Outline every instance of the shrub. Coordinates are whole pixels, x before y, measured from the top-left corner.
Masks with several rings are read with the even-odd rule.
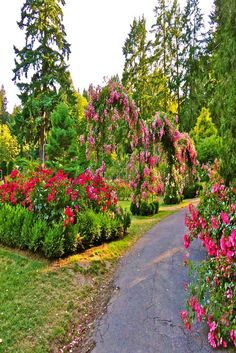
[[[157,200],[152,202],[142,201],[141,200],[140,205],[136,205],[138,204],[132,202],[130,208],[131,213],[134,215],[147,216],[157,214],[159,210],[159,203]]]
[[[117,193],[119,200],[128,200],[131,198],[132,194],[132,190],[130,184],[126,181],[118,178],[114,180],[112,184]]]
[[[82,240],[82,244],[84,248],[100,244],[104,241],[112,240],[123,237],[127,230],[130,225],[131,220],[129,214],[124,211],[120,211],[118,216],[113,213],[109,214],[105,213],[101,213],[97,214],[92,210],[88,210],[83,213],[80,216],[78,224],[78,230]]]
[[[196,182],[194,183],[185,185],[183,192],[183,195],[184,199],[193,198],[197,196],[199,193],[201,189],[202,191],[202,185],[200,183]]]
[[[236,192],[231,188],[226,188],[222,181],[212,173],[211,182],[204,190],[199,206],[196,208],[191,205],[189,208],[190,214],[186,216],[185,222],[189,230],[188,234],[184,235],[184,244],[187,249],[194,238],[199,238],[207,252],[208,256],[206,260],[196,264],[190,261],[186,262],[189,266],[192,280],[188,286],[188,295],[187,299],[186,310],[181,312],[181,316],[187,328],[190,329],[193,321],[196,317],[199,322],[206,321],[209,329],[208,338],[210,345],[214,348],[231,345],[236,346],[235,306],[236,300],[235,262],[236,258]]]
[[[21,174],[17,171],[13,171],[7,181],[0,186],[0,219],[1,223],[0,240],[3,244],[24,248],[43,253],[46,257],[59,257],[93,245],[99,244],[103,241],[117,238],[124,235],[130,225],[130,217],[127,213],[116,207],[117,201],[116,193],[112,189],[105,181],[98,170],[94,175],[88,170],[75,178],[69,178],[61,170],[53,175],[52,171],[47,169],[39,169],[26,175]]]
[[[65,239],[64,228],[62,224],[58,224],[48,230],[45,236],[44,242],[43,243],[42,250],[46,257],[52,258],[56,258],[60,257],[64,254],[65,250]]]

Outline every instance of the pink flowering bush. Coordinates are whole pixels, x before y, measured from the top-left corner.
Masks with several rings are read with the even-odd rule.
[[[99,169],[94,173],[88,170],[74,178],[69,178],[61,169],[54,174],[52,170],[39,168],[35,171],[31,171],[28,175],[22,174],[15,170],[10,175],[0,187],[0,216],[2,223],[6,223],[5,231],[0,232],[0,241],[8,245],[18,246],[22,248],[29,248],[35,251],[41,251],[47,256],[52,256],[57,257],[80,248],[94,245],[93,241],[87,237],[85,243],[84,238],[87,229],[82,229],[80,219],[89,209],[93,215],[93,219],[99,226],[102,230],[99,234],[106,240],[124,235],[130,223],[129,215],[117,206],[118,199],[115,192],[102,176],[102,169]],[[29,236],[17,239],[19,234],[31,233],[31,227],[34,223],[38,223],[35,232],[35,242]],[[114,229],[110,232],[111,224],[115,224],[114,219],[120,231],[115,233]],[[14,226],[14,222],[18,222],[18,228],[15,233],[11,230]],[[5,237],[8,227],[12,233],[18,236],[9,234],[9,238]],[[96,245],[103,240],[97,236],[96,241]],[[22,213],[21,220],[17,217]],[[20,212],[21,208],[27,211]],[[54,234],[50,229],[55,229]],[[110,235],[105,234],[107,230]],[[13,209],[17,207],[17,212]],[[12,218],[7,216],[11,214]],[[82,224],[86,225],[86,221]]]
[[[193,144],[188,135],[178,131],[177,126],[177,121],[172,122],[163,114],[156,113],[155,116],[147,120],[143,120],[140,115],[139,110],[122,85],[118,83],[110,81],[105,87],[90,88],[90,101],[85,115],[87,122],[87,136],[83,139],[81,138],[82,143],[86,142],[87,159],[92,159],[95,164],[112,157],[113,156],[128,152],[130,157],[128,165],[128,171],[130,183],[133,193],[133,201],[138,209],[142,201],[146,201],[150,196],[157,195],[162,191],[163,187],[157,172],[157,167],[159,162],[160,152],[165,151],[170,168],[168,172],[172,173],[172,166],[175,165],[179,176],[187,171],[188,167],[196,164],[196,152]],[[123,150],[120,146],[121,137],[124,142]],[[176,189],[179,184],[175,184]]]
[[[207,253],[207,259],[197,264],[188,261],[191,277],[195,278],[188,286],[188,296],[186,310],[181,313],[181,317],[185,325],[189,330],[195,317],[199,323],[206,321],[209,330],[208,337],[209,344],[214,348],[232,345],[236,346],[236,274],[235,270],[236,250],[236,194],[234,188],[226,188],[222,181],[217,175],[212,173],[210,179],[211,183],[205,188],[198,207],[189,206],[189,214],[185,217],[185,222],[188,228],[188,233],[184,235],[184,244],[185,248],[189,247],[194,238],[198,238],[201,242]]]

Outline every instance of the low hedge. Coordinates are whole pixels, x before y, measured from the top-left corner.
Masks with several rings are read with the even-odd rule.
[[[124,236],[130,224],[130,215],[121,210],[119,215],[103,213],[97,213],[90,209],[78,215],[78,223],[64,226],[63,222],[53,223],[49,223],[45,220],[41,219],[37,216],[20,205],[12,206],[8,204],[4,204],[0,206],[0,242],[5,245],[22,249],[28,249],[34,252],[38,252],[49,258],[57,258],[91,246],[100,244],[105,241],[116,239]]]
[[[142,201],[139,206],[139,207],[135,204],[137,203],[131,203],[130,210],[133,215],[136,215],[145,216],[157,214],[159,210],[159,203],[157,200],[152,202]]]
[[[202,185],[199,183],[197,182],[193,184],[189,184],[185,185],[183,192],[184,199],[191,198],[192,198],[196,197],[198,193],[202,190]]]

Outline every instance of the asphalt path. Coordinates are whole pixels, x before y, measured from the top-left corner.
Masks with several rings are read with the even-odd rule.
[[[114,293],[108,305],[106,313],[100,318],[96,324],[94,339],[97,344],[91,353],[200,353],[220,352],[224,351],[211,349],[207,341],[207,329],[197,325],[191,333],[185,329],[180,319],[179,312],[184,309],[185,294],[184,289],[184,284],[187,279],[187,271],[183,264],[183,256],[186,252],[183,246],[183,236],[185,231],[184,220],[185,208],[177,213],[166,218],[140,239],[121,261],[116,276]],[[190,257],[199,260],[206,255],[197,240],[191,247]]]

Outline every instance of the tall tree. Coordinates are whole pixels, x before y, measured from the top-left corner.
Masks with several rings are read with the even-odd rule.
[[[7,108],[7,101],[6,92],[4,87],[2,84],[0,91],[0,124],[6,124],[8,119],[9,113],[8,115]]]
[[[177,0],[158,0],[155,8],[154,9],[155,22],[152,26],[151,32],[154,36],[152,43],[152,50],[151,61],[153,68],[157,68],[163,75],[166,79],[167,86],[172,96],[176,100],[178,108],[180,104],[180,90],[181,78],[180,55],[179,56],[180,49],[181,27],[181,21],[180,8]],[[168,92],[166,90],[165,100],[164,98],[165,103],[164,110],[168,112],[169,98]]]
[[[236,175],[236,97],[236,28],[236,0],[215,0],[215,9],[214,16],[216,31],[214,36],[213,67],[214,75],[216,82],[213,98],[213,104],[220,123],[220,133],[223,140],[221,153],[222,159],[222,173],[225,178],[226,183],[229,184]]]
[[[147,37],[146,21],[143,16],[137,20],[136,17],[133,21],[130,32],[124,44],[123,48],[123,52],[125,59],[125,61],[122,79],[123,84],[128,90],[132,92],[133,98],[140,109],[141,114],[144,118],[145,112],[145,88],[149,69],[148,66],[148,52],[150,43],[148,42]]]
[[[167,86],[167,81],[162,71],[156,67],[152,67],[150,59],[150,51],[151,43],[147,38],[146,20],[143,17],[137,20],[135,18],[131,26],[131,30],[125,42],[123,49],[123,53],[125,57],[125,61],[122,82],[125,87],[132,93],[132,97],[139,108],[142,117],[145,121],[155,115],[155,111],[167,111],[165,105],[170,106],[172,102],[169,88]]]
[[[49,158],[49,164],[56,167],[63,168],[67,171],[71,169],[75,170],[76,166],[75,161],[78,154],[78,146],[77,135],[75,127],[75,120],[70,111],[69,106],[64,103],[60,103],[52,114],[51,117],[52,127],[49,133],[48,138],[48,142],[46,146],[47,155]]]
[[[14,79],[20,91],[20,97],[22,105],[22,115],[21,119],[22,129],[27,139],[35,144],[39,147],[39,156],[42,161],[46,135],[50,128],[50,114],[58,103],[59,97],[65,95],[65,92],[71,89],[70,79],[65,59],[69,57],[70,51],[70,47],[66,39],[65,29],[63,23],[63,14],[61,5],[65,5],[65,0],[26,0],[21,10],[21,19],[18,23],[19,28],[25,31],[25,46],[21,49],[14,48],[16,57],[15,62]]]
[[[199,0],[187,0],[187,2],[182,15],[182,30],[181,47],[182,49],[181,58],[183,70],[182,89],[182,93],[183,97],[180,112],[180,125],[182,130],[189,131],[193,128],[194,125],[202,107],[205,103],[201,95],[202,91],[202,82],[205,81],[202,71],[204,62],[204,46],[203,27],[204,29],[203,17],[199,5]],[[204,73],[207,75],[204,69]]]

